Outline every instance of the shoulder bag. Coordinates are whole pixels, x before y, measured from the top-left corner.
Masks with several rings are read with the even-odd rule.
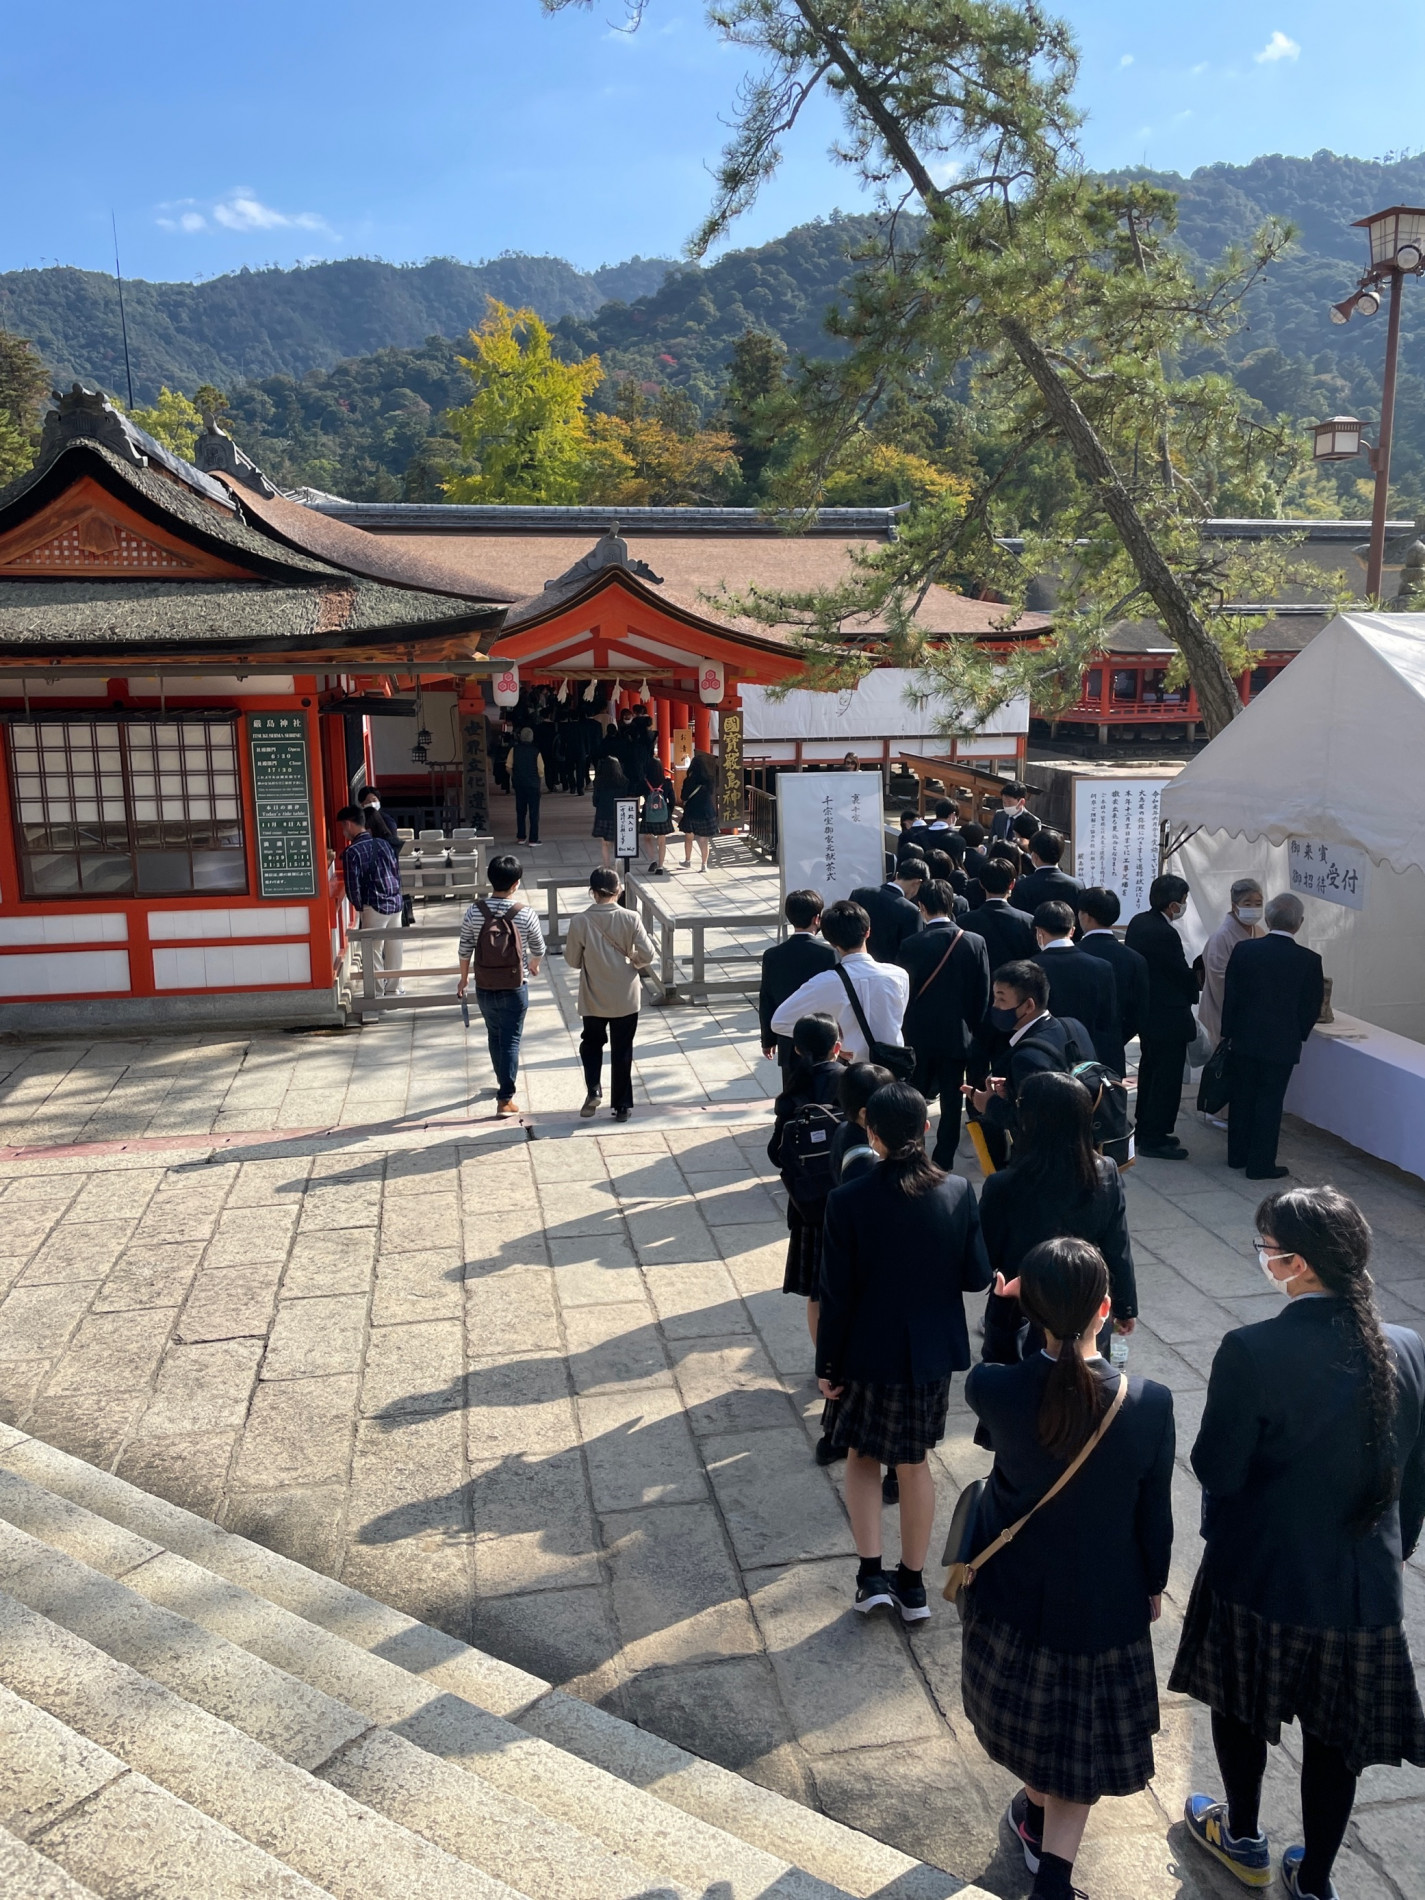
[[[1096,1430],[1048,1491],[1023,1515],[971,1561],[964,1560],[986,1480],[975,1480],[962,1490],[956,1504],[942,1561],[949,1571],[942,1596],[955,1605],[963,1622],[969,1609],[967,1593],[982,1568],[1023,1530],[1032,1517],[1070,1484],[1103,1439],[1122,1406],[1128,1391],[1128,1377],[1120,1375],[1117,1391]]]
[[[943,970],[959,940],[965,933],[957,926],[952,932],[950,941],[941,958],[919,989],[912,1001],[918,1002],[924,996]]]
[[[1231,1042],[1225,1039],[1220,1041],[1204,1066],[1199,1082],[1197,1105],[1199,1111],[1211,1116],[1219,1115],[1224,1107],[1230,1102],[1232,1090]]]
[[[907,1045],[887,1043],[874,1039],[860,999],[842,964],[838,962],[836,971],[846,990],[854,1014],[867,1046],[869,1062],[885,1067],[897,1081],[910,1081],[915,1071],[916,1059],[914,1050]]]

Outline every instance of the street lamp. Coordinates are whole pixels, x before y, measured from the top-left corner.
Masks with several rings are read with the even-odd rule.
[[[1355,222],[1353,228],[1363,228],[1368,235],[1370,261],[1353,294],[1330,307],[1331,322],[1344,325],[1353,315],[1372,316],[1380,310],[1382,286],[1389,285],[1390,299],[1378,444],[1363,444],[1359,422],[1352,418],[1333,418],[1314,428],[1313,458],[1322,461],[1344,460],[1364,449],[1375,477],[1367,574],[1367,596],[1378,599],[1381,594],[1401,307],[1400,292],[1404,275],[1425,273],[1425,208],[1396,205]]]

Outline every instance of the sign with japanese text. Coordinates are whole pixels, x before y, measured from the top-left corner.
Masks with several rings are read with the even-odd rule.
[[[626,859],[632,859],[638,855],[639,818],[639,801],[635,796],[615,799],[615,856]]]
[[[724,827],[736,828],[742,825],[744,817],[743,716],[739,710],[721,714],[719,734],[720,768],[718,797],[720,822]]]
[[[250,714],[248,728],[255,810],[255,825],[260,897],[265,898],[315,897],[317,889],[309,767],[307,721],[301,713]]]
[[[1299,895],[1310,895],[1329,902],[1359,910],[1364,907],[1368,858],[1364,850],[1356,847],[1331,843],[1318,839],[1292,836],[1287,841],[1290,890]]]
[[[1074,875],[1082,887],[1099,886],[1114,891],[1120,900],[1124,921],[1148,908],[1148,892],[1160,865],[1160,800],[1169,778],[1126,775],[1113,778],[1083,778],[1074,783],[1072,834],[1074,853]]]
[[[817,890],[828,904],[863,886],[879,887],[886,875],[881,776],[878,772],[783,772],[777,774],[778,818],[778,849],[783,891],[805,888]]]

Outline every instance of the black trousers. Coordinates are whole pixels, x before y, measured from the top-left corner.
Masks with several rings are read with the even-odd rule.
[[[517,841],[522,842],[528,837],[528,842],[539,844],[539,815],[541,794],[538,787],[527,787],[516,784],[514,790],[516,817]]]
[[[963,1055],[943,1055],[932,1052],[919,1056],[913,1085],[925,1096],[928,1104],[939,1094],[941,1112],[932,1155],[933,1164],[945,1171],[951,1171],[959,1143],[962,1100],[960,1090],[965,1078],[965,1060]]]
[[[1136,1115],[1136,1141],[1139,1146],[1161,1144],[1172,1136],[1181,1101],[1182,1083],[1189,1036],[1154,1037],[1143,1035],[1140,1039],[1140,1060],[1138,1073]]]
[[[606,1039],[610,1046],[610,1105],[614,1110],[632,1107],[632,1051],[638,1023],[637,1011],[620,1017],[583,1016],[580,1052],[587,1092],[593,1095],[601,1091],[603,1055]]]
[[[1268,1062],[1233,1054],[1231,1066],[1231,1092],[1228,1122],[1228,1165],[1245,1168],[1251,1175],[1265,1174],[1275,1166],[1285,1094],[1295,1065],[1282,1062]]]

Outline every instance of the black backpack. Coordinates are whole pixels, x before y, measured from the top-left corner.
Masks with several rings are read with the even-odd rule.
[[[837,1110],[824,1104],[805,1104],[783,1124],[778,1155],[782,1182],[800,1213],[814,1217],[822,1210],[835,1182],[831,1167],[833,1137],[844,1118]]]
[[[1133,1125],[1128,1108],[1128,1092],[1122,1078],[1095,1057],[1084,1058],[1072,1033],[1066,1030],[1066,1040],[1062,1052],[1052,1043],[1036,1037],[1027,1038],[1019,1047],[1038,1049],[1052,1058],[1059,1069],[1075,1076],[1088,1089],[1092,1102],[1091,1137],[1097,1151],[1117,1163],[1120,1169],[1133,1165]]]

